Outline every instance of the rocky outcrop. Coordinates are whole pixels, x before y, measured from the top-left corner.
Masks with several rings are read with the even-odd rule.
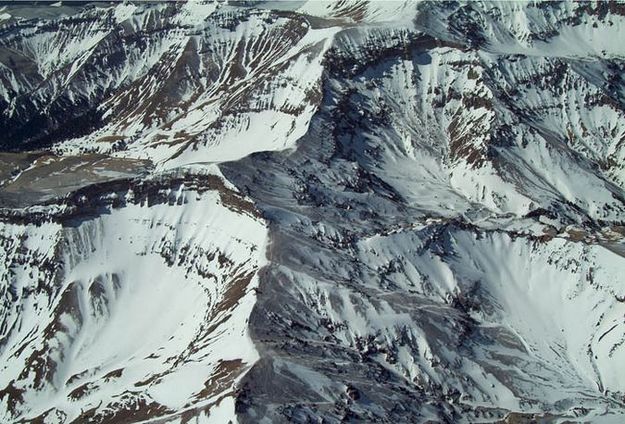
[[[619,421],[624,417],[625,303],[625,233],[623,44],[619,43],[625,20],[619,3],[515,2],[267,2],[77,3],[43,6],[2,6],[0,18],[0,144],[5,152],[0,155],[0,421],[111,422],[442,422]]]

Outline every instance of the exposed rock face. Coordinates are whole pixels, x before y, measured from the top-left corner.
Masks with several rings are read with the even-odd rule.
[[[5,5],[0,14],[0,203],[0,412],[3,421],[86,422],[505,422],[560,421],[621,422],[625,417],[625,89],[623,81],[625,10],[620,3],[426,2],[187,2],[172,3]]]

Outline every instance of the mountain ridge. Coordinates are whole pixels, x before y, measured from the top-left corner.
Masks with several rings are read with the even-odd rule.
[[[356,0],[303,2],[208,2],[18,5],[0,5],[0,238],[0,417],[11,422],[363,422],[621,422],[625,409],[622,364],[625,353],[625,284],[621,271],[625,259],[625,86],[621,78],[625,48],[618,41],[625,19],[621,3],[513,2],[381,2]]]

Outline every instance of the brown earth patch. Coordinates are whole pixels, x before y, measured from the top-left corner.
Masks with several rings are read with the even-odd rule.
[[[242,371],[245,364],[241,359],[236,359],[234,360],[230,360],[220,361],[210,378],[205,383],[205,388],[196,395],[196,399],[205,399],[223,391],[231,385],[234,380]]]

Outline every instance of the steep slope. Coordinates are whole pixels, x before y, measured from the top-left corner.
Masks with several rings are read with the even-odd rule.
[[[80,3],[51,6],[4,6],[0,14],[0,144],[6,152],[0,155],[0,358],[0,412],[4,421],[90,422],[566,422],[621,422],[625,415],[625,277],[625,86],[622,79],[625,47],[617,41],[625,26],[625,11],[620,3],[343,1]]]
[[[621,144],[623,119],[621,97],[604,89],[603,80],[579,69],[610,69],[623,58],[618,48],[594,65],[595,49],[571,51],[564,63],[551,46],[529,46],[523,54],[494,37],[504,29],[485,31],[484,40],[473,41],[477,28],[458,34],[458,28],[479,23],[481,14],[499,15],[499,26],[513,21],[504,4],[499,11],[491,4],[420,6],[415,26],[400,19],[381,25],[374,22],[341,31],[327,56],[324,101],[295,154],[261,154],[221,167],[226,176],[251,195],[271,220],[270,270],[261,279],[261,294],[252,318],[252,333],[262,357],[244,379],[240,418],[253,423],[262,415],[272,420],[317,420],[486,422],[540,419],[619,422],[624,414],[621,362],[625,359],[623,309],[624,292],[622,235],[623,189],[617,176],[620,163],[604,167],[605,153]],[[567,23],[568,6],[554,4],[543,12]],[[624,23],[621,15],[608,13],[603,19]],[[535,6],[527,5],[523,13],[536,14]],[[584,148],[583,143],[602,145],[600,149]]]
[[[335,29],[315,29],[299,15],[274,13],[266,10],[243,11],[213,3],[151,3],[143,7],[128,5],[92,5],[79,14],[60,18],[43,25],[37,20],[19,21],[3,29],[1,48],[5,53],[8,66],[3,66],[4,104],[0,127],[6,134],[4,146],[45,145],[63,139],[59,152],[107,152],[129,149],[124,155],[165,161],[182,154],[173,164],[236,159],[254,151],[289,147],[302,135],[319,98],[320,60]],[[251,134],[263,136],[254,143],[244,142]],[[80,136],[71,142],[65,139]]]
[[[173,182],[153,181],[100,192],[89,191],[77,195],[80,218],[66,212],[46,216],[44,223],[4,223],[1,230],[2,250],[2,366],[0,372],[2,382],[3,422],[19,419],[71,422],[116,422],[137,421],[158,417],[208,416],[216,421],[232,415],[234,383],[258,356],[247,335],[246,320],[253,303],[257,269],[264,264],[265,227],[249,205],[224,188],[214,176]],[[87,202],[95,208],[106,208],[93,217],[84,216]],[[118,204],[108,205],[109,199],[117,199]]]
[[[622,299],[625,295],[622,275],[623,257],[588,241],[566,227],[553,239],[552,227],[527,218],[504,215],[485,216],[467,200],[435,181],[406,197],[368,169],[368,162],[347,158],[333,138],[331,126],[336,113],[319,114],[295,154],[260,154],[235,164],[221,166],[226,176],[251,194],[272,222],[269,253],[271,266],[261,278],[261,294],[251,319],[252,335],[261,353],[261,359],[244,379],[240,418],[254,423],[259,416],[301,422],[322,417],[331,423],[346,419],[373,421],[495,421],[521,413],[552,414],[563,419],[581,417],[595,421],[606,411],[623,415],[623,390],[619,376],[625,336]],[[467,217],[458,216],[454,208]]]

